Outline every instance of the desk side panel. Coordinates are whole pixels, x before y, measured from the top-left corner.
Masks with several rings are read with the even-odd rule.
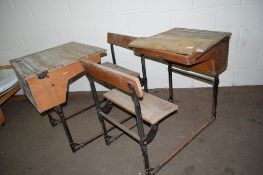
[[[210,49],[207,53],[203,55],[200,59],[206,60],[206,61],[196,64],[192,67],[190,68],[194,71],[211,76],[218,75],[225,71],[227,67],[228,59],[228,58],[229,39],[230,38],[227,38],[223,40],[218,44],[214,47]]]
[[[228,58],[229,38],[227,38],[223,40],[214,47],[209,50],[209,51],[205,53],[197,59],[195,57],[194,61],[195,60],[198,62],[192,65],[187,65],[179,64],[175,63],[174,66],[179,68],[182,69],[191,71],[203,74],[210,76],[214,76],[219,74],[225,71],[227,67]]]
[[[10,62],[13,67],[19,82],[21,88],[26,96],[33,105],[37,108],[35,101],[32,95],[31,91],[27,82],[23,75],[21,75],[21,70],[18,62],[14,61],[10,61]]]
[[[58,105],[62,104],[66,102],[67,93],[68,89],[68,81],[73,78],[81,74],[84,70],[82,65],[80,61],[79,61],[72,64],[54,69],[49,72],[48,73],[46,77],[42,79],[38,79],[37,77],[32,77],[26,80],[30,91],[32,95],[32,99],[34,100],[36,109],[41,113],[50,109]],[[99,63],[101,60],[100,56],[96,55],[95,55],[88,57],[82,59],[84,60],[88,60],[97,63]]]
[[[35,106],[40,113],[50,109],[58,105],[62,104],[66,102],[66,98],[68,86],[68,80],[78,75],[83,72],[83,68],[80,62],[77,62],[72,64],[50,71],[46,77],[42,79],[39,79],[35,77],[33,77],[27,80],[31,92],[36,104]]]

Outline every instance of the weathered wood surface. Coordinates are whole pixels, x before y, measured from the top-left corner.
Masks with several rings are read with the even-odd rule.
[[[27,79],[37,75],[38,74],[44,71],[47,71],[61,67],[66,66],[87,57],[98,54],[105,54],[106,50],[104,49],[79,43],[74,42],[70,42],[59,46],[42,51],[35,53],[19,58],[10,61],[11,64],[17,72],[23,79]]]
[[[86,69],[87,69],[89,74],[96,79],[107,83],[114,87],[118,88],[124,91],[129,93],[131,92],[128,86],[128,82],[129,83],[133,86],[138,97],[142,97],[143,95],[142,89],[138,78],[134,77],[114,69],[101,65],[88,61],[82,60],[82,63]]]
[[[155,49],[164,51],[168,51],[174,53],[184,55],[192,55],[193,53],[200,52],[204,52],[206,51],[214,45],[219,42],[224,38],[226,37],[230,37],[230,33],[223,32],[219,32],[203,30],[188,29],[180,28],[176,28],[169,30],[153,36],[144,38],[139,38],[130,43],[129,46],[135,48],[142,48]]]
[[[156,123],[165,117],[169,114],[177,110],[178,106],[165,100],[159,98],[148,93],[144,92],[143,98],[140,102],[142,117],[145,121],[151,124],[155,124]],[[132,113],[133,114],[135,114],[135,110],[134,105],[132,98],[128,95],[121,92],[115,89],[112,90],[107,92],[103,94],[104,98],[105,98],[111,101],[117,105]]]
[[[25,94],[31,102],[36,108],[39,112],[43,112],[56,106],[65,103],[68,85],[68,81],[76,76],[81,74],[84,70],[80,62],[81,59],[88,59],[95,62],[101,62],[100,57],[91,57],[95,55],[99,55],[103,56],[106,55],[106,50],[101,48],[96,47],[82,44],[74,42],[69,43],[52,48],[16,59],[10,61],[15,70],[21,86]],[[44,76],[41,78],[38,77],[39,74],[44,72]]]
[[[102,64],[102,65],[108,67],[112,69],[114,69],[127,74],[138,78],[140,77],[140,73],[136,72],[120,66],[109,62],[105,62],[103,63]]]
[[[10,65],[2,65],[1,67],[0,65],[0,70],[7,69],[11,69],[13,67]]]
[[[137,39],[137,37],[130,36],[118,34],[112,33],[108,33],[107,36],[107,41],[110,45],[111,44],[121,47],[128,49],[132,49],[133,48],[129,47],[129,44],[133,41]]]
[[[146,57],[151,59],[164,60],[172,63],[176,66],[199,73],[204,74],[211,76],[222,73],[226,69],[227,65],[228,50],[229,46],[229,40],[232,33],[221,32],[217,32],[200,30],[186,29],[175,28],[166,32],[161,33],[153,36],[145,38],[139,38],[133,41],[128,46],[132,48],[137,56],[143,55]]]

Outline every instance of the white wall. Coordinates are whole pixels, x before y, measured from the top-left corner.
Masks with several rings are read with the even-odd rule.
[[[228,69],[221,76],[221,86],[250,85],[263,85],[263,0],[103,0],[0,0],[0,64],[8,64],[9,60],[15,58],[71,41],[75,41],[93,45],[109,49],[106,39],[106,32],[113,32],[137,36],[148,36],[176,27],[182,27],[223,31],[228,31],[232,32]],[[147,61],[147,69],[149,84],[149,88],[167,87],[167,67],[158,63]],[[130,52],[123,49],[116,49],[118,63],[130,68],[140,71],[140,59],[136,57]],[[205,86],[205,84],[174,74],[174,87],[200,87]],[[87,90],[88,87],[84,78],[70,86],[70,90]],[[109,56],[104,60],[109,60]]]

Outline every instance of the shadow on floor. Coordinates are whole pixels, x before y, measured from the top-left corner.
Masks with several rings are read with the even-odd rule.
[[[41,116],[27,100],[11,100],[2,107],[6,117],[6,125],[0,128],[0,169],[1,175],[11,175],[15,174],[26,175],[50,175],[85,174],[100,175],[104,174],[111,175],[125,174],[126,175],[143,174],[143,164],[139,145],[125,135],[109,146],[105,146],[103,139],[99,138],[76,153],[72,153],[61,125],[52,128],[46,115]],[[263,171],[263,86],[253,86],[249,87],[228,87],[219,89],[218,106],[218,119],[205,130],[189,145],[164,167],[158,174],[163,175],[172,175],[176,174],[185,175],[261,175]],[[156,139],[149,146],[150,163],[153,166],[183,140],[206,119],[211,115],[211,89],[206,88],[198,89],[174,89],[175,101],[179,106],[178,113],[170,117],[161,123]],[[100,130],[95,109],[93,108],[68,121],[68,123],[74,138],[79,143],[101,131]],[[65,107],[65,114],[71,113],[93,103],[90,93],[70,93],[68,104]],[[167,100],[168,93],[167,89],[153,89],[151,93]],[[112,114],[119,118],[128,115],[115,109]]]

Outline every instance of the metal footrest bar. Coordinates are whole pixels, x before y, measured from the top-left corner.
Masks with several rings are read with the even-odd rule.
[[[82,109],[81,109],[78,111],[74,113],[69,115],[70,116],[65,117],[66,120],[70,119],[83,112],[92,108],[93,107],[95,107],[95,104],[91,105]],[[61,121],[57,119],[54,119],[49,111],[48,110],[48,115],[51,126],[53,127],[59,124],[61,124]],[[104,102],[106,100],[101,100],[100,103]]]
[[[94,141],[104,135],[103,131],[101,131],[101,132],[92,137],[88,140],[85,142],[79,145],[84,145],[81,147],[83,147],[88,144]],[[130,117],[126,118],[120,121],[119,123],[123,124],[124,123],[131,119],[133,117]],[[111,127],[106,131],[109,132],[115,129],[117,127],[113,126]],[[124,134],[122,133],[117,136],[115,136],[115,138],[118,137],[118,138],[122,135]]]
[[[66,120],[72,118],[77,115],[83,112],[92,108],[93,107],[95,107],[95,104],[94,104],[92,105],[91,105],[80,110],[74,113],[69,115],[69,116],[66,117]],[[98,102],[101,103],[105,101],[104,99],[100,101]]]
[[[121,132],[121,133],[113,137],[114,140],[116,140],[121,137],[121,136],[125,134],[125,132]],[[137,124],[136,123],[127,128],[130,130],[134,128],[134,126],[135,128]]]
[[[170,67],[171,71],[188,77],[192,77],[191,78],[199,80],[209,84],[213,84],[214,78],[209,76],[204,75],[193,72],[180,69],[174,67]]]
[[[82,148],[88,144],[94,141],[104,135],[103,131],[99,133],[89,139],[83,143],[74,143],[70,145],[72,150],[74,151],[72,152],[75,152]],[[127,118],[126,118],[120,121],[121,125],[122,124],[126,122],[132,118],[134,117],[129,117]],[[106,131],[109,132],[115,129],[117,127],[113,126],[111,127]],[[113,139],[117,138],[116,137],[118,138],[124,134],[122,133],[120,134],[114,138]]]
[[[140,141],[140,137],[136,134],[127,128],[122,125],[117,121],[113,119],[106,114],[100,111],[99,114],[103,116],[103,118],[107,120],[107,121],[111,123],[121,130],[128,134],[130,136],[135,140],[138,142]]]
[[[62,122],[58,119],[54,119],[49,111],[48,110],[48,115],[49,121],[51,126],[54,127],[61,123]]]
[[[213,119],[212,118],[207,121],[199,128],[190,136],[187,138],[183,144],[179,145],[173,150],[171,154],[166,157],[154,168],[152,170],[150,173],[152,175],[156,174],[160,169],[164,166],[175,156],[184,148],[195,138],[206,128],[215,120]]]
[[[72,136],[67,124],[66,120],[73,117],[78,114],[87,110],[95,106],[96,105],[92,105],[77,112],[73,114],[66,118],[64,115],[64,113],[61,105],[54,107],[55,112],[59,115],[60,119],[61,120],[55,119],[54,119],[48,111],[48,114],[49,120],[52,126],[58,125],[58,124],[62,123],[65,132],[71,149],[74,154],[76,152],[88,144],[95,140],[104,135],[104,133],[102,132],[91,138],[90,139],[83,143],[75,143]],[[124,123],[132,118],[132,116],[129,117],[124,119],[120,121],[120,123]],[[116,127],[113,126],[106,131],[108,132],[116,128]],[[105,100],[101,101],[100,102],[100,103],[104,101]]]

